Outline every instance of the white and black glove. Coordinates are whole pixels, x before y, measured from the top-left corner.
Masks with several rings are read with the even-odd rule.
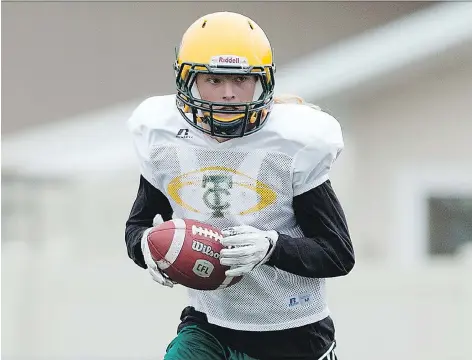
[[[232,267],[225,272],[226,276],[240,276],[245,274],[268,261],[274,250],[279,234],[275,231],[266,231],[260,230],[251,226],[244,225],[242,226],[231,227],[222,230],[223,237],[221,241],[223,246],[228,247],[220,251],[220,264]]]
[[[162,285],[172,288],[174,284],[174,282],[170,280],[168,276],[164,273],[162,271],[152,257],[147,239],[148,235],[152,228],[149,228],[145,230],[141,239],[141,247],[144,259],[148,270],[153,280]],[[156,216],[153,223],[153,226],[157,226],[163,222],[162,217]]]

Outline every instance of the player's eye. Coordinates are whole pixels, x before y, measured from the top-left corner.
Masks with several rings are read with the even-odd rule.
[[[248,80],[248,77],[246,76],[239,76],[234,79],[234,81],[239,83],[244,82]]]
[[[219,84],[221,83],[221,79],[216,77],[210,77],[205,80],[211,84]]]

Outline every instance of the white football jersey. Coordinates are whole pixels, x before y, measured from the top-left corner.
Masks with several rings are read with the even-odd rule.
[[[152,97],[141,103],[131,116],[129,123],[140,163],[142,175],[154,186],[167,196],[174,211],[173,218],[189,218],[211,224],[221,229],[229,226],[250,225],[263,230],[273,230],[295,237],[302,237],[303,233],[296,222],[292,206],[293,197],[314,188],[328,179],[331,166],[344,146],[340,125],[332,116],[304,105],[292,104],[275,104],[266,125],[256,133],[220,143],[187,123],[177,109],[174,95]],[[238,283],[228,288],[211,291],[188,290],[191,306],[207,315],[209,322],[224,327],[241,330],[268,331],[297,327],[321,320],[329,314],[325,293],[325,280],[303,277],[263,264],[249,273]]]

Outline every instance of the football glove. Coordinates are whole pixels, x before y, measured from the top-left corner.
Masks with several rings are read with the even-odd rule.
[[[153,280],[162,285],[172,288],[175,283],[164,273],[159,268],[157,264],[152,257],[147,239],[149,233],[152,229],[152,227],[145,230],[142,236],[141,241],[141,247],[144,259],[147,266],[148,271],[150,274]],[[156,216],[153,222],[153,226],[157,226],[163,222],[162,217]]]
[[[231,227],[222,230],[223,237],[221,241],[222,245],[228,248],[220,250],[220,264],[232,267],[225,272],[226,276],[241,276],[251,271],[255,268],[267,262],[272,254],[274,250],[279,234],[275,231],[266,231],[260,230],[251,226],[244,225],[242,226]]]

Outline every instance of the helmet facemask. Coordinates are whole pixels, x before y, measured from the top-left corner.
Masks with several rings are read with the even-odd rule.
[[[269,114],[273,103],[274,79],[274,66],[248,66],[243,59],[240,64],[223,65],[217,62],[212,62],[208,64],[194,63],[175,63],[177,94],[177,106],[186,121],[198,129],[210,135],[225,138],[231,138],[240,137],[251,134],[257,131],[264,125]],[[249,102],[215,102],[202,99],[196,85],[197,74],[230,75],[256,76],[256,85],[253,100]],[[235,116],[222,117],[218,114],[231,114]]]

